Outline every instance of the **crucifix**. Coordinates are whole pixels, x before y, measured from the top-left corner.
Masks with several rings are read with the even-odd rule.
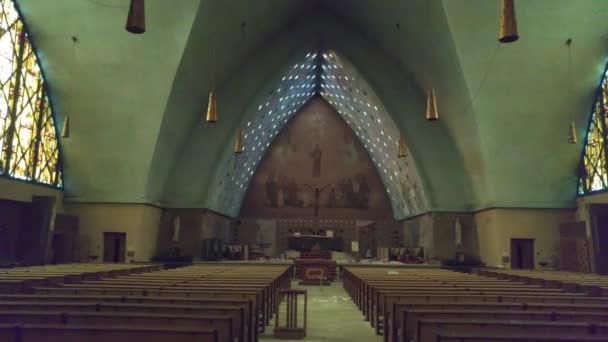
[[[331,184],[328,184],[320,188],[317,186],[314,187],[308,184],[304,184],[304,186],[308,188],[314,192],[314,228],[317,229],[318,227],[318,216],[320,201],[320,196],[323,191],[327,189],[330,185]]]

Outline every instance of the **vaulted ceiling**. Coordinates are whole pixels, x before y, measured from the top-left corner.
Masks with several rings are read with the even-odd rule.
[[[593,93],[605,64],[608,2],[597,0],[540,0],[515,2],[521,40],[504,46],[497,43],[499,0],[288,0],[212,0],[146,1],[147,33],[135,36],[124,31],[128,0],[17,0],[31,33],[48,80],[58,122],[70,115],[73,136],[62,141],[66,198],[71,201],[140,202],[177,207],[209,207],[231,215],[235,212],[215,202],[218,175],[224,174],[224,159],[237,127],[243,126],[302,53],[320,48],[336,51],[362,78],[406,140],[428,199],[428,210],[472,210],[489,207],[572,207],[576,190],[576,168],[582,146],[567,144],[568,124],[574,119],[580,136],[584,135]],[[213,126],[202,122],[208,92],[215,83],[218,97],[219,122]],[[424,121],[425,89],[435,87],[441,120],[433,123]],[[565,41],[572,38],[570,59]]]

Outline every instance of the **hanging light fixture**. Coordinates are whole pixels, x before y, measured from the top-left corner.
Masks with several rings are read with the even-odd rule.
[[[398,149],[398,158],[406,158],[408,154],[408,152],[406,144],[404,139],[402,135],[399,140]]]
[[[502,43],[508,43],[516,41],[519,39],[515,10],[515,5],[514,0],[501,0],[501,6],[498,41]]]
[[[566,41],[566,44],[568,52],[568,70],[567,70],[569,93],[573,94],[572,84],[573,86],[572,77],[572,72],[571,74],[572,66],[572,59],[571,52],[572,38],[568,38]],[[575,121],[571,121],[570,125],[569,136],[568,140],[570,144],[577,144],[578,140],[577,137]]]
[[[237,130],[234,147],[234,152],[235,154],[239,154],[243,153],[242,133],[242,131],[240,127],[236,129]]]
[[[217,115],[216,102],[214,90],[212,89],[209,93],[207,110],[206,115],[205,121],[209,123],[213,123],[217,122]]]
[[[70,71],[69,70],[70,76],[70,78],[74,79],[73,78],[73,71],[74,67],[76,64],[77,60],[76,55],[77,57],[77,47],[78,39],[76,36],[72,36],[73,49],[73,53]],[[66,115],[63,121],[61,133],[61,138],[69,138],[70,136],[70,119],[68,115]]]
[[[574,122],[571,122],[570,126],[569,141],[570,144],[577,144],[578,141],[576,131],[576,127]]]
[[[63,122],[62,130],[61,133],[61,137],[64,138],[69,138],[70,136],[70,125],[69,116],[66,116]]]
[[[217,113],[215,91],[214,93],[215,85],[215,71],[216,67],[215,63],[216,57],[216,47],[214,41],[212,54],[211,77],[211,89],[209,93],[208,100],[208,104],[205,119],[206,123],[213,123],[217,122]]]
[[[130,4],[126,26],[126,30],[131,33],[137,34],[141,34],[145,32],[145,11],[144,0],[130,0]]]
[[[439,118],[438,110],[436,101],[435,90],[432,88],[428,90],[427,97],[426,119],[426,120],[433,121],[438,120]]]

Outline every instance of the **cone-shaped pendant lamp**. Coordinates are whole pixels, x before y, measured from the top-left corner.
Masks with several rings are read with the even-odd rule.
[[[63,122],[62,130],[61,133],[61,137],[64,138],[69,138],[70,136],[70,125],[69,116],[66,116]]]
[[[145,13],[144,0],[130,0],[130,4],[127,21],[126,28],[127,31],[136,34],[141,34],[145,32]]]
[[[398,149],[398,158],[406,158],[408,153],[404,138],[401,136],[399,140]]]
[[[239,154],[243,152],[242,133],[242,132],[241,128],[238,128],[236,134],[234,148],[234,153]]]
[[[439,118],[438,110],[436,101],[435,90],[433,89],[429,89],[427,95],[427,101],[426,118],[427,120],[432,121],[438,120]]]
[[[569,142],[571,144],[577,144],[578,141],[576,131],[575,123],[573,122],[572,121],[570,125]]]
[[[517,25],[514,0],[501,0],[501,6],[498,41],[502,43],[508,43],[516,41],[520,38],[517,31]]]
[[[210,123],[214,123],[217,122],[217,117],[216,102],[215,95],[213,90],[212,89],[209,93],[208,104],[205,121]]]

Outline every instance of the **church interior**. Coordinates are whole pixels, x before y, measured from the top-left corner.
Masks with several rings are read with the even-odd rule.
[[[608,341],[608,20],[608,2],[599,0],[175,0],[0,0],[0,342],[165,341],[257,342],[285,340],[379,342]]]

